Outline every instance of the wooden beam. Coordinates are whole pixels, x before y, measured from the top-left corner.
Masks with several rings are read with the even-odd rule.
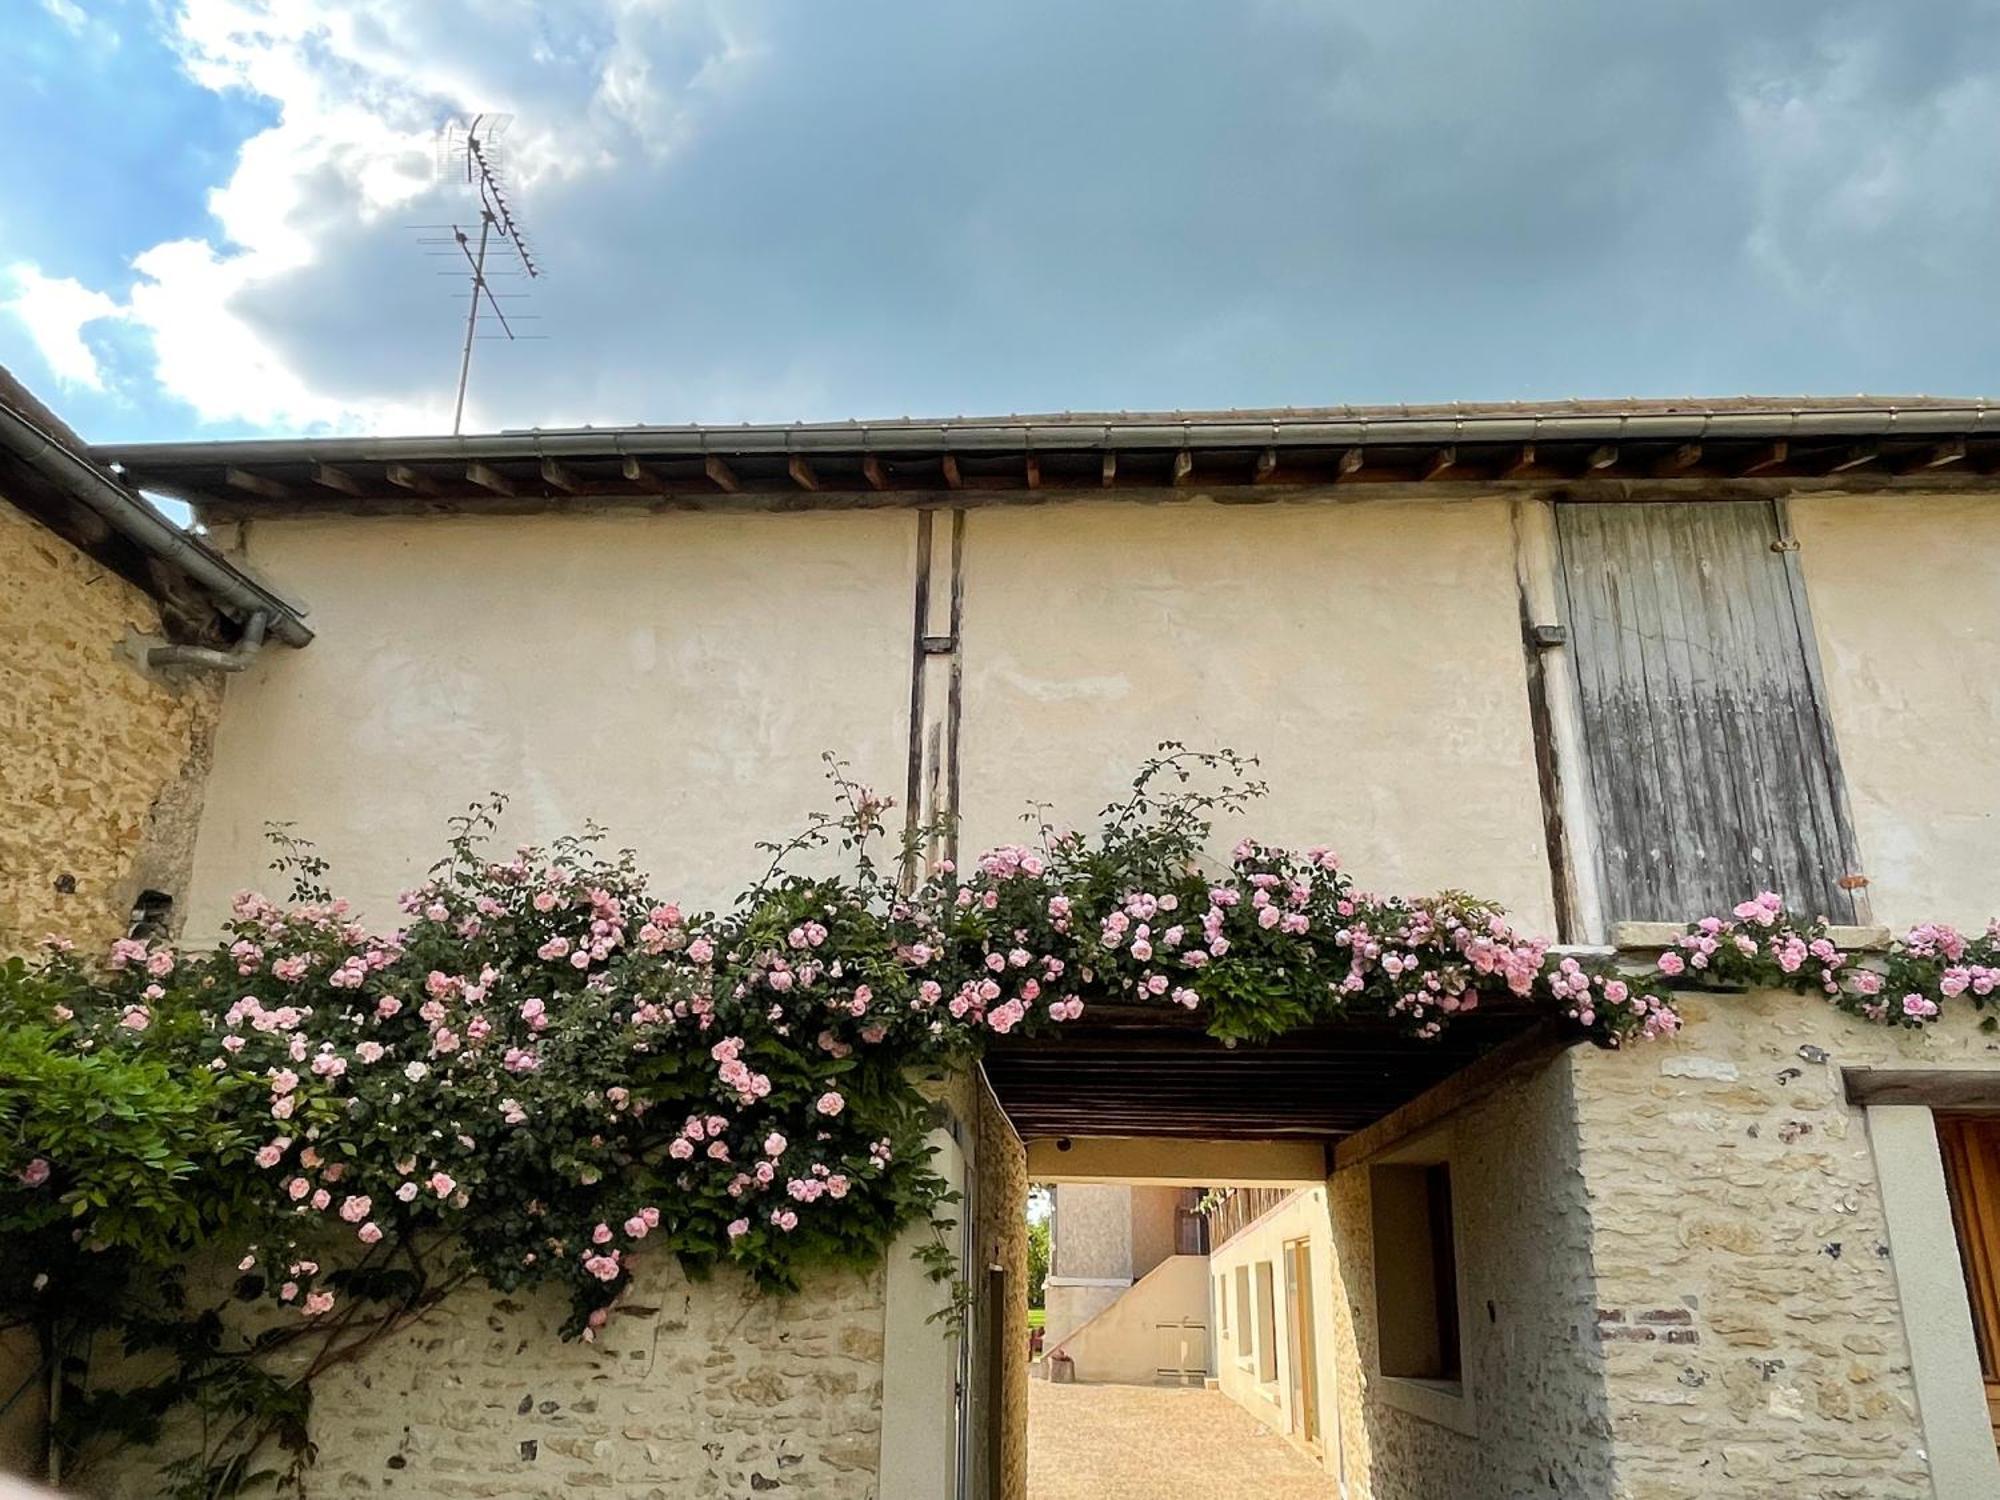
[[[962,478],[957,460],[954,455],[944,454],[941,461],[944,479],[948,488],[955,490],[962,488]]]
[[[352,496],[365,496],[369,489],[359,478],[348,471],[326,463],[315,463],[313,476],[314,484]]]
[[[1275,447],[1267,447],[1260,452],[1257,458],[1252,482],[1259,485],[1274,481],[1278,466],[1278,456]]]
[[[1433,481],[1455,468],[1457,464],[1457,449],[1455,445],[1447,445],[1436,450],[1423,466],[1420,476],[1421,481]]]
[[[721,458],[713,454],[707,454],[704,459],[704,471],[708,479],[721,491],[727,493],[737,493],[740,489],[740,483],[736,475]]]
[[[581,487],[577,476],[563,464],[552,458],[542,458],[540,465],[540,472],[543,482],[550,487],[569,493],[574,493]]]
[[[1041,488],[1042,477],[1037,456],[1030,452],[1024,459],[1024,468],[1026,487],[1032,491]]]
[[[404,464],[393,463],[386,466],[385,477],[390,484],[416,494],[435,495],[439,492],[439,486],[431,477]]]
[[[1616,444],[1604,444],[1592,450],[1586,457],[1584,470],[1587,475],[1597,474],[1615,467],[1619,463],[1620,451]]]
[[[1766,445],[1739,471],[1742,476],[1753,475],[1779,467],[1786,463],[1789,456],[1789,442],[1784,439],[1778,439]]]
[[[1684,474],[1700,463],[1703,452],[1702,444],[1695,442],[1687,442],[1679,445],[1653,464],[1651,472],[1656,477],[1673,477]]]
[[[1364,452],[1359,446],[1346,449],[1337,462],[1335,472],[1335,481],[1339,482],[1349,478],[1361,470],[1364,463]]]
[[[1944,1068],[1913,1069],[1846,1068],[1842,1070],[1846,1101],[1856,1105],[1916,1105],[1939,1109],[2000,1109],[2000,1071]]]
[[[888,491],[891,487],[889,478],[879,458],[869,453],[862,458],[862,470],[864,477],[871,488],[877,491]]]
[[[1534,443],[1526,443],[1521,445],[1515,457],[1503,466],[1498,476],[1501,480],[1509,480],[1517,478],[1533,470],[1536,462],[1536,451]]]
[[[1843,453],[1825,472],[1829,474],[1836,474],[1866,465],[1880,456],[1879,444],[1872,440],[1855,444]]]
[[[1925,472],[1962,462],[1967,458],[1967,448],[1964,439],[1954,439],[1931,446],[1903,461],[1897,469],[1898,473],[1908,474]]]
[[[1064,1150],[1055,1139],[1037,1139],[1026,1143],[1030,1179],[1037,1182],[1110,1183],[1180,1186],[1247,1186],[1312,1187],[1324,1185],[1327,1174],[1322,1144],[1292,1140],[1243,1141],[1182,1140],[1172,1141],[1102,1135],[1072,1138]]]
[[[225,472],[226,483],[231,487],[263,498],[275,500],[290,500],[296,498],[295,491],[289,486],[271,478],[234,467],[228,467]]]
[[[519,488],[509,479],[483,463],[474,461],[466,466],[466,477],[468,481],[493,493],[505,496],[516,496]]]
[[[1101,483],[1104,488],[1111,488],[1115,482],[1117,467],[1117,461],[1115,452],[1107,452],[1102,455],[1101,470]]]
[[[646,491],[663,495],[669,493],[669,485],[664,475],[650,465],[631,455],[622,457],[621,468],[624,479],[630,483],[643,487]]]
[[[1552,1022],[1543,1022],[1509,1040],[1365,1128],[1341,1140],[1335,1148],[1335,1168],[1348,1168],[1430,1129],[1484,1095],[1518,1070],[1540,1065],[1572,1045]]]
[[[789,476],[796,486],[807,491],[819,491],[820,484],[815,472],[807,459],[799,454],[789,456],[787,468]]]
[[[1172,484],[1176,487],[1182,487],[1191,482],[1193,471],[1193,459],[1190,450],[1182,449],[1175,453],[1172,464]]]

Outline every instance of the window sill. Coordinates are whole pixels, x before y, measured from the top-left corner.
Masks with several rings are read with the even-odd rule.
[[[1611,946],[1620,951],[1639,950],[1646,951],[1670,948],[1686,931],[1686,924],[1666,922],[1648,922],[1627,921],[1612,924]],[[1881,926],[1829,926],[1828,937],[1841,949],[1847,951],[1874,951],[1887,949],[1890,937],[1889,928]]]
[[[1376,1381],[1377,1391],[1385,1403],[1410,1415],[1468,1436],[1477,1436],[1473,1407],[1462,1382],[1378,1375]]]

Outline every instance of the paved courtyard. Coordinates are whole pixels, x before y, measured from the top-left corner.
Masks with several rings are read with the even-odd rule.
[[[1337,1490],[1330,1476],[1216,1390],[1052,1383],[1030,1380],[1027,1500],[1334,1500]]]

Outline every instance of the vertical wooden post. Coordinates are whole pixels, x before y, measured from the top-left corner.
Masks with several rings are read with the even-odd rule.
[[[1011,1348],[1005,1336],[1006,1326],[1007,1279],[1004,1265],[992,1264],[988,1269],[985,1302],[988,1362],[987,1383],[992,1396],[987,1405],[985,1481],[985,1500],[997,1500],[1003,1490],[1005,1401],[1002,1397],[1008,1359],[1021,1357],[1021,1351]]]

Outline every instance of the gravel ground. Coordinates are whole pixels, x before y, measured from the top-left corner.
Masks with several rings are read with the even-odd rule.
[[[1185,1388],[1079,1384],[1057,1385],[1038,1378],[1030,1380],[1027,1500],[1335,1500],[1336,1486],[1330,1476],[1218,1391]]]

